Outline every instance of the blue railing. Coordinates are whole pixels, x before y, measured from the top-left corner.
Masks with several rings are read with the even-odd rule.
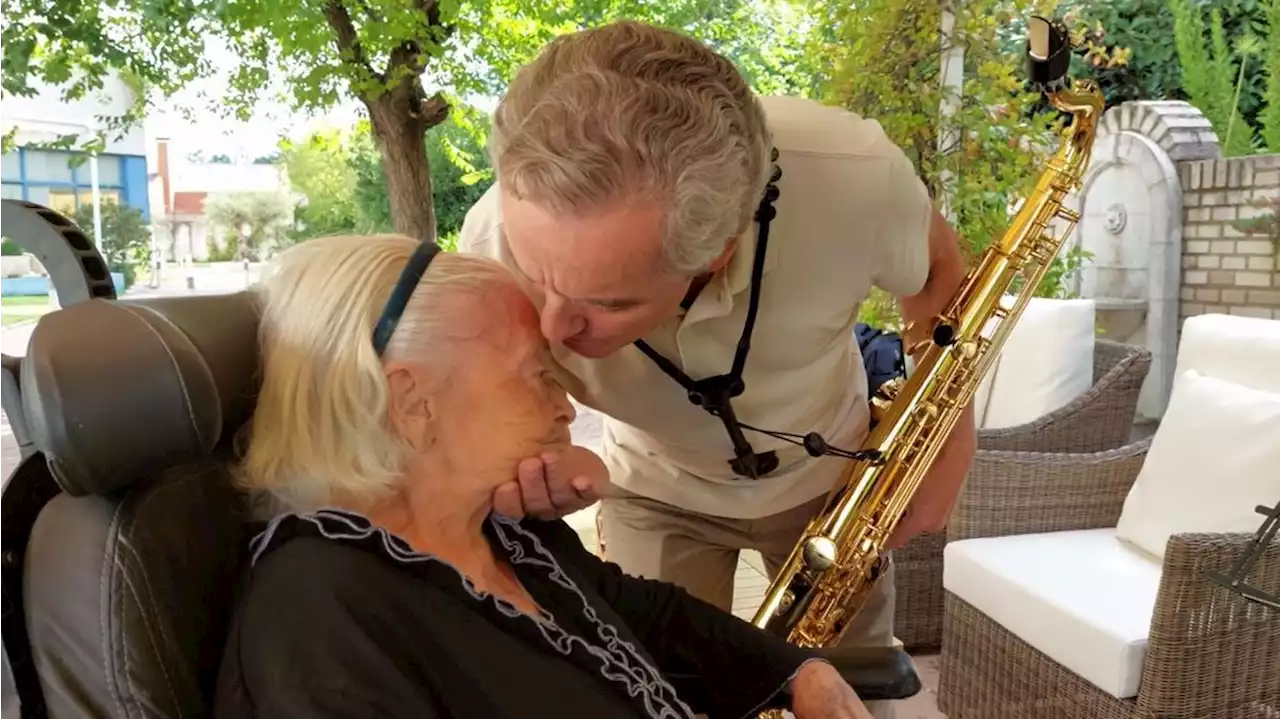
[[[25,276],[0,279],[0,296],[8,297],[19,296],[45,296],[49,294],[52,288],[48,277],[42,276]],[[125,282],[123,273],[112,271],[111,275],[117,294],[123,294],[125,289]]]

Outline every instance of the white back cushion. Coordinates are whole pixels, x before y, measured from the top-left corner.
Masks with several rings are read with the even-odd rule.
[[[1262,521],[1255,509],[1258,505],[1273,506],[1280,497],[1280,393],[1262,391],[1188,370],[1176,377],[1170,401],[1143,465],[1127,497],[1117,525],[1117,537],[1161,559],[1171,534],[1202,532],[1255,532]]]
[[[979,429],[986,427],[986,413],[990,400],[991,388],[994,382],[994,378],[999,366],[1000,356],[994,358],[991,366],[976,390],[971,402],[971,406],[974,410],[975,426]]]
[[[1200,374],[1225,380],[1255,389],[1280,393],[1280,321],[1218,314],[1206,314],[1188,317],[1183,324],[1175,372],[1175,378],[1188,370],[1194,370]]]
[[[1095,336],[1095,303],[1089,299],[1061,299],[1031,298],[1023,314],[1010,332],[999,357],[999,363],[992,380],[980,428],[996,428],[1014,426],[1035,420],[1063,406],[1089,390],[1092,385]]]

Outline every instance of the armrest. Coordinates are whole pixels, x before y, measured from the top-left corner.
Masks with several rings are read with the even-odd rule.
[[[1113,527],[1117,524],[1126,497],[1144,461],[1151,439],[1147,438],[1117,449],[1087,454],[1038,453],[979,450],[948,524],[947,539],[953,541],[969,538]]]
[[[1255,534],[1180,534],[1169,538],[1151,627],[1139,702],[1150,716],[1208,716],[1216,712],[1247,712],[1265,702],[1280,699],[1280,674],[1276,670],[1275,657],[1280,656],[1280,611],[1249,600],[1204,578],[1204,572],[1227,572],[1255,538]],[[1270,593],[1280,592],[1280,542],[1270,543],[1246,581]]]
[[[921,690],[922,684],[910,657],[905,651],[892,647],[865,647],[852,650],[846,648],[834,651],[826,658],[832,664],[863,701],[900,700],[911,698]]]
[[[1119,447],[1128,441],[1136,411],[1139,393],[1150,368],[1152,357],[1151,352],[1145,349],[1099,340],[1095,352],[1095,365],[1101,370],[1092,387],[1086,392],[1060,408],[1030,422],[1010,427],[978,430],[978,448],[989,450],[1076,453],[1097,452]]]

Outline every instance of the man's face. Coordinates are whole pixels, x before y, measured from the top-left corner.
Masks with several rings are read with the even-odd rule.
[[[628,345],[679,312],[679,306],[692,281],[664,270],[661,257],[662,213],[658,203],[644,202],[625,204],[580,217],[552,213],[534,203],[502,193],[502,213],[508,245],[520,279],[540,313],[541,331],[549,342],[562,345],[583,357],[603,358]]]

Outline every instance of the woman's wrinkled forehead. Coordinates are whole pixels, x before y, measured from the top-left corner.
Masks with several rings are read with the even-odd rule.
[[[539,327],[539,317],[536,309],[527,295],[514,280],[510,282],[496,283],[485,290],[472,295],[458,314],[454,323],[460,331],[486,343],[514,353],[524,353],[530,350],[530,345],[537,345],[543,342]]]

